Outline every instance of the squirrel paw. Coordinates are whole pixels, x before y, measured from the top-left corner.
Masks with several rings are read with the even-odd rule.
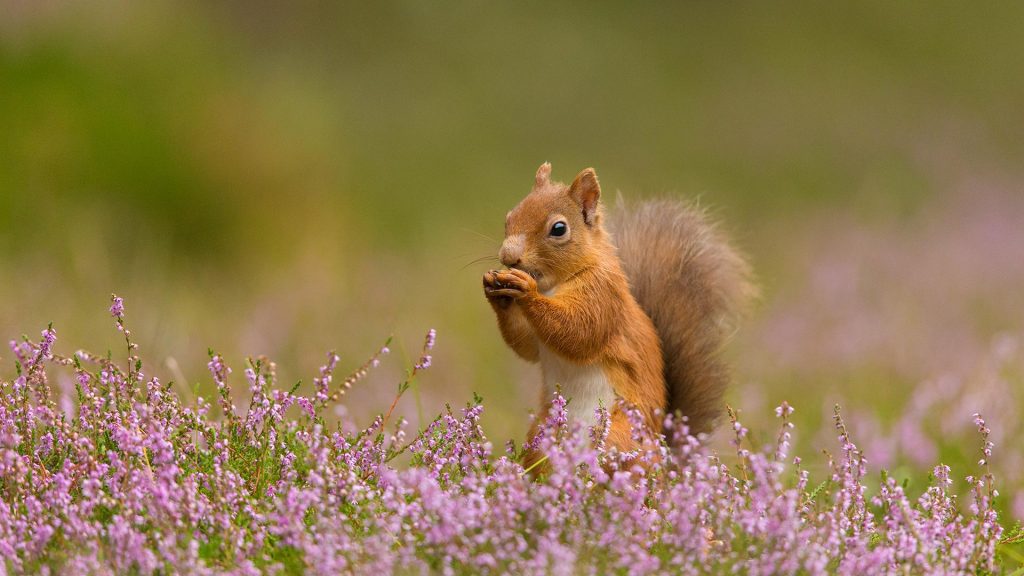
[[[510,269],[506,270],[493,270],[484,274],[483,281],[485,296],[489,299],[505,305],[512,300],[517,300],[537,291],[536,281],[527,273],[517,269]]]
[[[502,284],[497,280],[497,271],[492,270],[487,272],[483,275],[483,286],[485,297],[497,308],[504,309],[511,305],[513,301],[511,297],[501,292],[504,288]]]

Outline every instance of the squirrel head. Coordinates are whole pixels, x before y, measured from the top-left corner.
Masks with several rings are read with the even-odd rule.
[[[537,171],[532,191],[506,216],[505,237],[498,256],[503,264],[510,268],[518,268],[533,276],[542,292],[552,290],[562,282],[587,268],[598,264],[607,250],[613,250],[602,225],[602,208],[600,202],[600,187],[594,168],[586,168],[568,185],[550,180],[551,165],[544,162]]]

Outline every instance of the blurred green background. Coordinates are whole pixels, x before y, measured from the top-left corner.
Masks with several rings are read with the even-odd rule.
[[[537,394],[537,373],[505,349],[480,290],[480,275],[498,248],[505,212],[527,192],[537,165],[551,160],[557,180],[570,180],[582,167],[595,166],[607,195],[701,197],[753,261],[766,295],[729,351],[738,369],[732,402],[770,426],[771,408],[786,397],[797,406],[809,442],[834,401],[842,401],[866,414],[863,434],[880,442],[900,434],[893,423],[914,410],[917,383],[946,374],[976,383],[993,350],[1013,359],[1022,328],[1024,135],[1024,3],[1007,2],[968,7],[956,2],[762,3],[509,3],[1,2],[0,23],[0,333],[33,335],[53,321],[60,351],[121,349],[107,309],[111,291],[122,295],[150,374],[190,383],[206,381],[206,348],[221,351],[238,370],[247,355],[266,354],[278,362],[283,380],[311,379],[328,349],[340,352],[342,369],[355,368],[393,332],[396,356],[349,395],[349,413],[362,422],[388,406],[403,368],[414,362],[428,327],[439,329],[434,365],[401,409],[414,421],[482,393],[486,402],[485,427],[497,442],[522,436]],[[997,371],[1015,384],[978,404],[1019,407],[1018,360],[1001,360]],[[921,415],[922,429],[940,426]],[[890,465],[909,460],[897,450]]]

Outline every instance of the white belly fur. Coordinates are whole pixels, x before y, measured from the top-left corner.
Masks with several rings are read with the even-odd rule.
[[[595,411],[601,407],[610,411],[613,407],[616,397],[609,378],[599,364],[581,365],[565,360],[542,344],[539,347],[539,357],[543,378],[545,398],[551,397],[556,390],[556,386],[560,387],[562,396],[569,401],[567,408],[569,419],[579,421],[589,426],[596,423]]]

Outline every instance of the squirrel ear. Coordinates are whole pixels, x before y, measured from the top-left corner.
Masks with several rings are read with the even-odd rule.
[[[569,195],[582,209],[583,216],[586,224],[590,225],[594,223],[594,219],[596,214],[600,197],[600,188],[596,173],[593,168],[586,168],[578,174],[572,183],[569,188]]]
[[[535,183],[537,187],[542,186],[548,183],[550,176],[552,168],[550,162],[544,162],[538,169],[535,176]]]

